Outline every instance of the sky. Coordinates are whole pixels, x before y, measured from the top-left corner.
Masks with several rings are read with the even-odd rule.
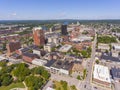
[[[87,20],[110,19],[120,19],[120,0],[0,0],[0,20],[43,20],[60,19],[75,19]]]

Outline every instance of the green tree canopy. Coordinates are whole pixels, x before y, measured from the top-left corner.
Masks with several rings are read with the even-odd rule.
[[[40,89],[43,84],[43,79],[40,77],[35,76],[31,75],[33,76],[28,76],[25,80],[26,85],[29,87],[29,90],[36,90]]]
[[[1,77],[1,81],[3,86],[6,86],[12,83],[13,79],[11,75],[9,74],[3,74]]]
[[[15,67],[17,68],[13,70],[14,77],[15,75],[17,77],[19,81],[23,81],[26,76],[30,74],[30,70],[28,69],[26,64],[22,63],[20,64],[17,65],[19,66]]]

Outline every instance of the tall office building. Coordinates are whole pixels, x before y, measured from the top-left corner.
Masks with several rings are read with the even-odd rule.
[[[45,40],[44,31],[43,32],[42,27],[35,27],[33,30],[33,36],[34,44],[37,46],[41,46],[45,44]]]
[[[67,29],[67,24],[63,24],[61,27],[61,31],[62,35],[67,35],[68,34]]]
[[[13,41],[11,42],[6,45],[7,51],[7,56],[9,56],[17,50],[21,48],[21,45],[19,41]]]

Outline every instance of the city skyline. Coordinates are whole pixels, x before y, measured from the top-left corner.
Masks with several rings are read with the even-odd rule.
[[[0,20],[42,20],[59,19],[73,19],[90,20],[108,19],[120,19],[120,14],[119,10],[120,6],[119,7],[120,1],[118,0],[99,0],[101,1],[93,0],[70,0],[69,2],[66,0],[33,0],[19,0],[21,1],[13,0],[1,0],[0,11]]]

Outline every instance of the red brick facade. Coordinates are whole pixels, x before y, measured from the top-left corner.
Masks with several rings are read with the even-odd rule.
[[[38,46],[44,45],[45,43],[44,31],[42,30],[33,30],[33,34],[34,44]]]
[[[7,51],[7,55],[9,56],[18,49],[22,48],[21,47],[21,46],[20,42],[17,42],[13,41],[15,42],[10,42],[10,43],[6,45]]]

